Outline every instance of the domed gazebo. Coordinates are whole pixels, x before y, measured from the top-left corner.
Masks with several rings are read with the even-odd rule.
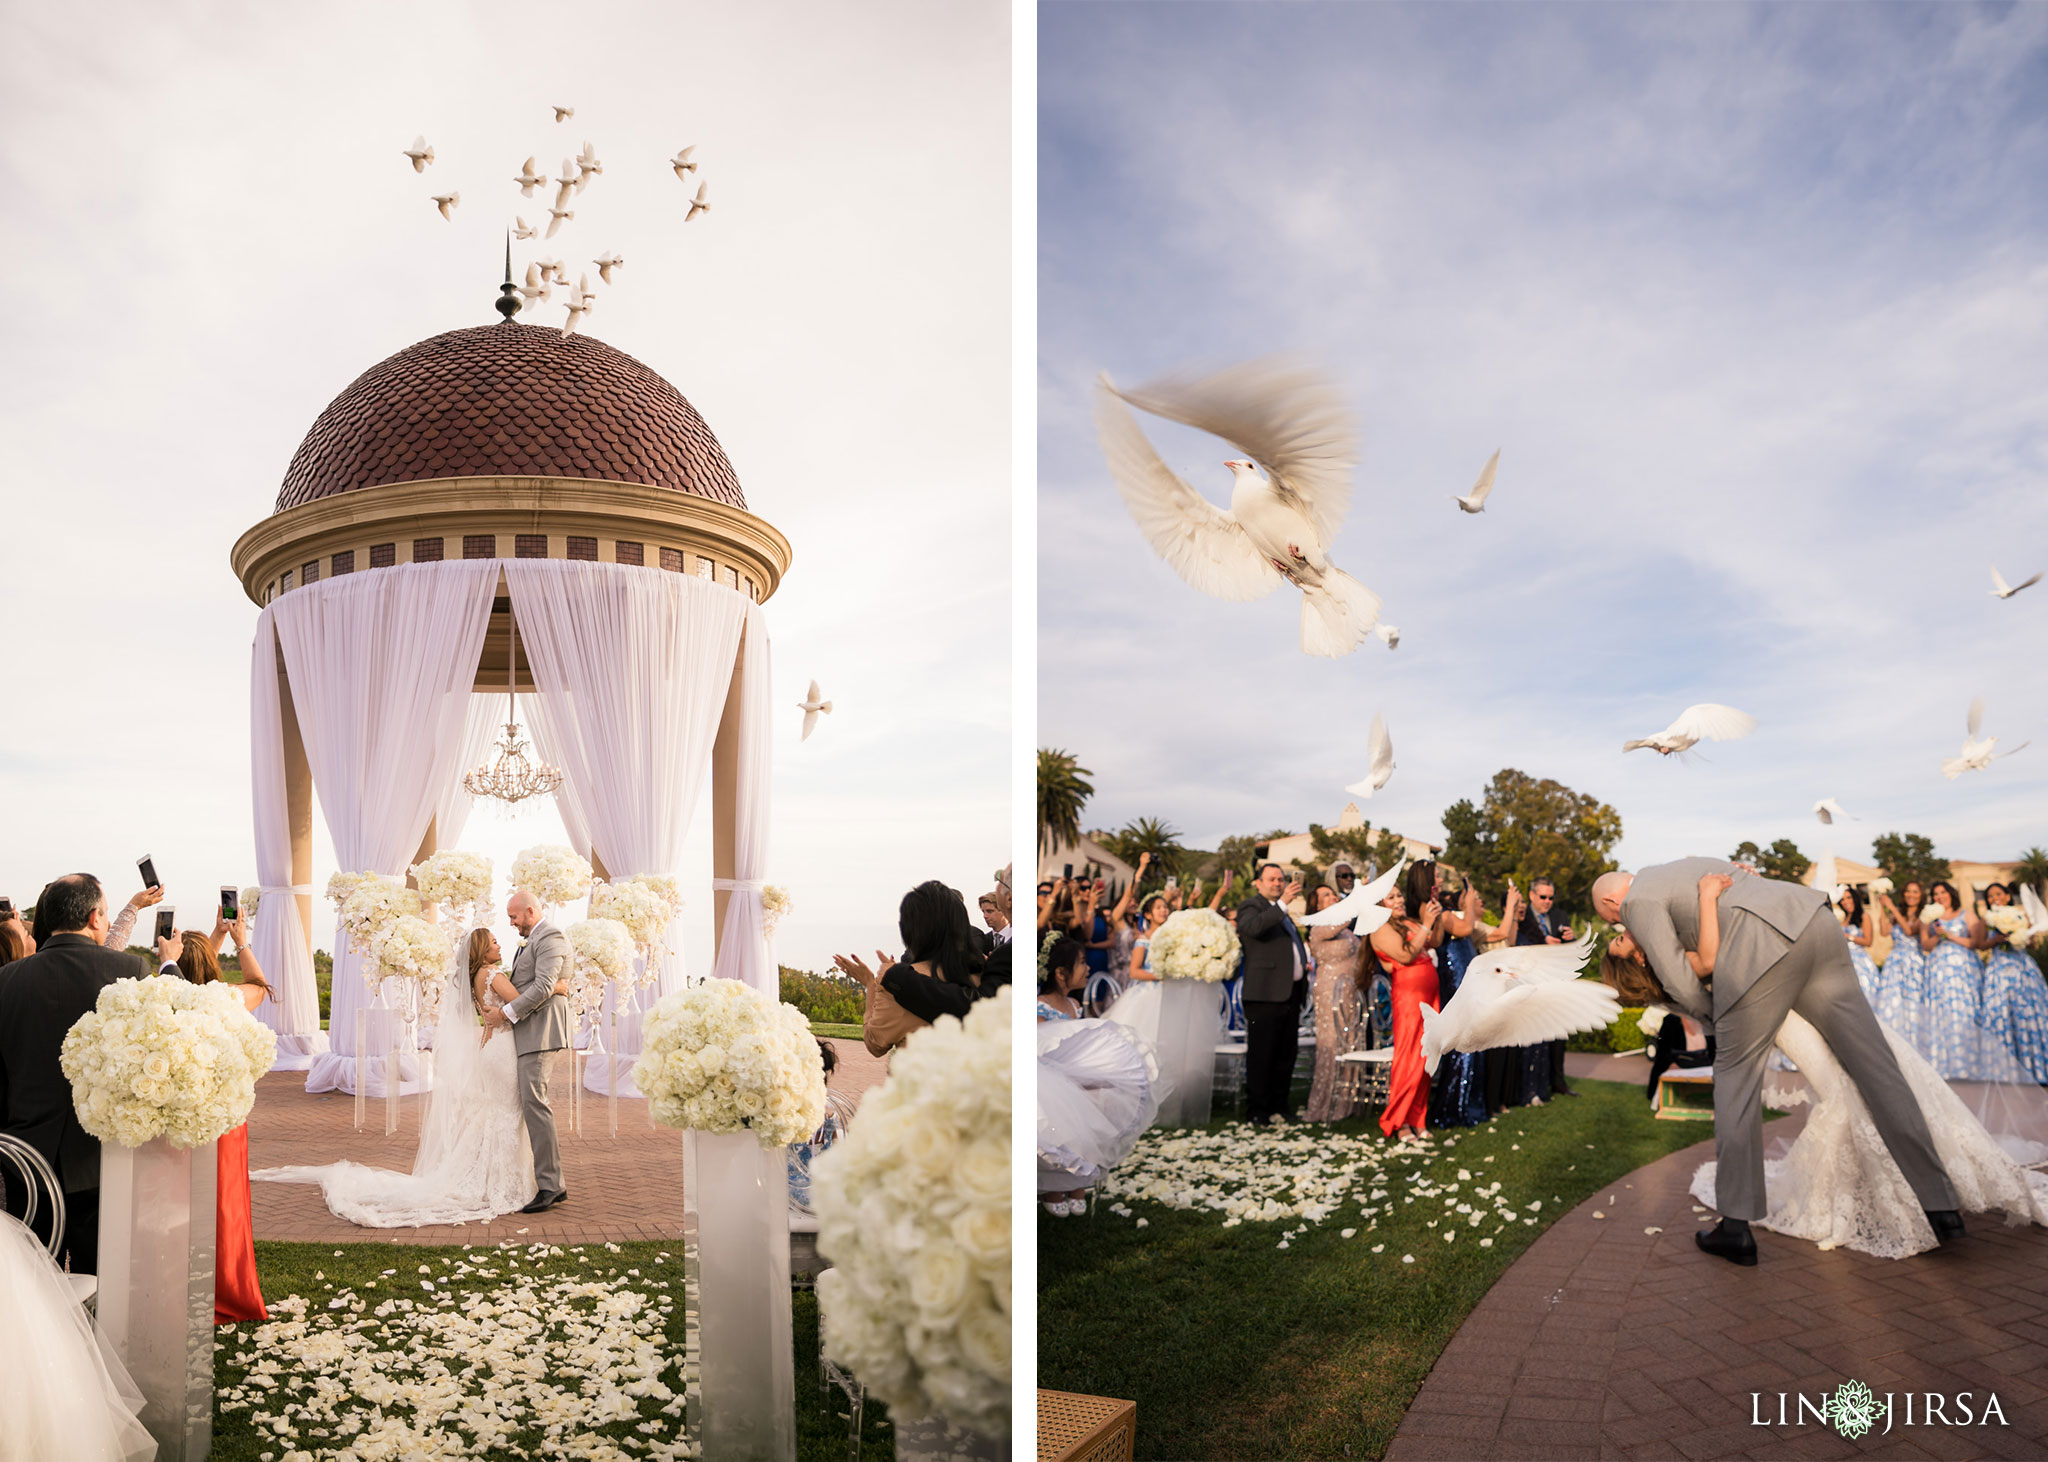
[[[715,972],[777,990],[759,916],[769,797],[768,638],[762,609],[791,563],[789,541],[748,509],[737,475],[708,424],[671,384],[639,361],[591,337],[517,324],[508,293],[500,324],[449,331],[404,349],[365,372],[320,414],[290,463],[273,513],[235,543],[232,566],[261,613],[254,642],[252,713],[255,841],[265,901],[254,938],[265,969],[281,972],[281,1006],[265,1005],[285,1063],[309,1068],[308,1090],[355,1089],[355,1014],[369,999],[357,959],[337,936],[330,1033],[322,1035],[312,968],[311,807],[317,789],[342,869],[396,874],[458,836],[469,805],[459,783],[499,725],[516,620],[516,675],[538,754],[566,774],[557,800],[571,838],[603,875],[673,874],[708,765],[713,788]],[[369,1059],[365,1086],[384,1089],[383,1060]],[[662,990],[681,982],[676,961],[663,960]]]

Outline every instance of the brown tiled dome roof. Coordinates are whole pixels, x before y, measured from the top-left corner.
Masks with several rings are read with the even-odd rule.
[[[672,385],[642,363],[597,339],[508,321],[439,334],[399,352],[365,372],[320,414],[290,463],[277,503],[277,511],[358,488],[426,479],[474,476],[542,476],[596,479],[664,487],[745,508],[743,492],[723,449],[698,413]]]

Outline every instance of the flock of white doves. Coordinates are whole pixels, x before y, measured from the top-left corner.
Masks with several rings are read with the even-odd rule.
[[[530,264],[517,292],[525,303],[548,302],[558,284],[566,294],[567,317],[562,327],[564,338],[573,332],[597,300],[585,272],[571,288],[563,261],[551,258]],[[551,240],[565,222],[573,220],[576,212],[567,206],[588,184],[591,178],[605,170],[592,144],[586,139],[578,156],[563,158],[559,177],[552,180],[555,190],[547,227],[539,236]],[[524,197],[533,198],[536,189],[551,183],[545,172],[536,172],[536,156],[528,156],[519,174],[512,179]],[[422,135],[403,151],[416,173],[423,173],[435,160],[435,150]],[[687,184],[689,174],[698,171],[693,144],[682,148],[669,162],[678,179]],[[603,283],[610,286],[614,270],[624,268],[625,258],[611,249],[593,259]],[[710,210],[707,181],[699,180],[695,195],[689,202],[685,223]],[[444,219],[451,219],[462,198],[459,190],[429,196]],[[512,237],[524,241],[536,237],[537,229],[515,214]],[[574,116],[574,107],[553,106],[555,122],[561,124]]]
[[[1392,650],[1399,645],[1399,630],[1379,620],[1380,596],[1337,567],[1325,549],[1347,516],[1358,446],[1353,418],[1336,387],[1299,363],[1266,358],[1203,375],[1176,374],[1135,389],[1118,388],[1104,372],[1098,380],[1095,415],[1099,441],[1125,505],[1156,552],[1191,586],[1214,597],[1242,601],[1262,597],[1285,582],[1302,593],[1301,646],[1305,653],[1335,658],[1349,653],[1375,634]],[[1219,508],[1166,465],[1139,426],[1130,406],[1225,439],[1245,457],[1224,462],[1234,476],[1229,509]],[[1666,756],[1686,752],[1703,740],[1738,740],[1756,728],[1752,715],[1710,702],[1690,707],[1662,732],[1623,743],[1624,752],[1646,747]],[[1948,779],[1990,766],[1997,738],[1980,736],[1985,706],[1980,696],[1969,708],[1967,739],[1960,753],[1941,762]],[[1375,714],[1368,735],[1368,773],[1345,790],[1367,799],[1391,778],[1395,762],[1383,716]],[[1451,497],[1464,514],[1482,513],[1495,484],[1500,452],[1494,452],[1468,493]],[[2003,600],[2042,580],[2042,572],[2010,586],[1993,565],[1991,595]],[[1823,824],[1843,813],[1832,797],[1814,805]]]

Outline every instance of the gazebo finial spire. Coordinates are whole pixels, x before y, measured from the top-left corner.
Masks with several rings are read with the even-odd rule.
[[[513,283],[510,253],[511,234],[508,228],[506,235],[505,258],[505,273],[499,299],[495,301],[495,307],[507,323],[521,310],[521,303]]]

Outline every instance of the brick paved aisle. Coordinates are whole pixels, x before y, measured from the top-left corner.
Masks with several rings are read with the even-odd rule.
[[[2048,1456],[2048,1231],[1972,1216],[1967,1237],[1930,1254],[1889,1262],[1841,1249],[1830,1252],[1759,1229],[1760,1265],[1746,1270],[1698,1252],[1691,1235],[1704,1225],[1686,1188],[1697,1165],[1713,1154],[1710,1140],[1650,1164],[1561,1218],[1503,1275],[1454,1336],[1404,1418],[1387,1458],[1818,1458],[1855,1456],[1965,1458]],[[1753,1426],[1751,1392],[1762,1392],[1773,1423],[1778,1391],[1819,1397],[1853,1378],[1877,1392],[1973,1393],[1973,1409],[1995,1391],[2009,1425],[1905,1426],[1900,1410],[1889,1433],[1849,1443],[1824,1426]],[[1572,1057],[1571,1076],[1643,1080],[1643,1064]],[[1769,1124],[1766,1140],[1797,1133],[1800,1115]]]
[[[637,1239],[680,1239],[682,1230],[682,1145],[679,1131],[651,1126],[644,1099],[619,1102],[619,1137],[609,1137],[606,1098],[584,1092],[584,1136],[569,1130],[569,1069],[565,1052],[551,1081],[568,1201],[542,1215],[509,1214],[488,1223],[385,1230],[359,1228],[330,1213],[316,1184],[252,1183],[253,1226],[257,1239],[330,1243],[485,1244],[509,1239],[566,1244]],[[368,1102],[364,1130],[353,1128],[354,1098],[346,1093],[307,1094],[304,1072],[280,1072],[261,1078],[249,1124],[251,1169],[344,1160],[409,1172],[420,1134],[419,1098],[401,1098],[401,1121],[395,1134],[385,1136],[383,1101]],[[886,1077],[886,1062],[869,1056],[858,1039],[835,1039],[840,1064],[832,1085],[855,1101]]]

